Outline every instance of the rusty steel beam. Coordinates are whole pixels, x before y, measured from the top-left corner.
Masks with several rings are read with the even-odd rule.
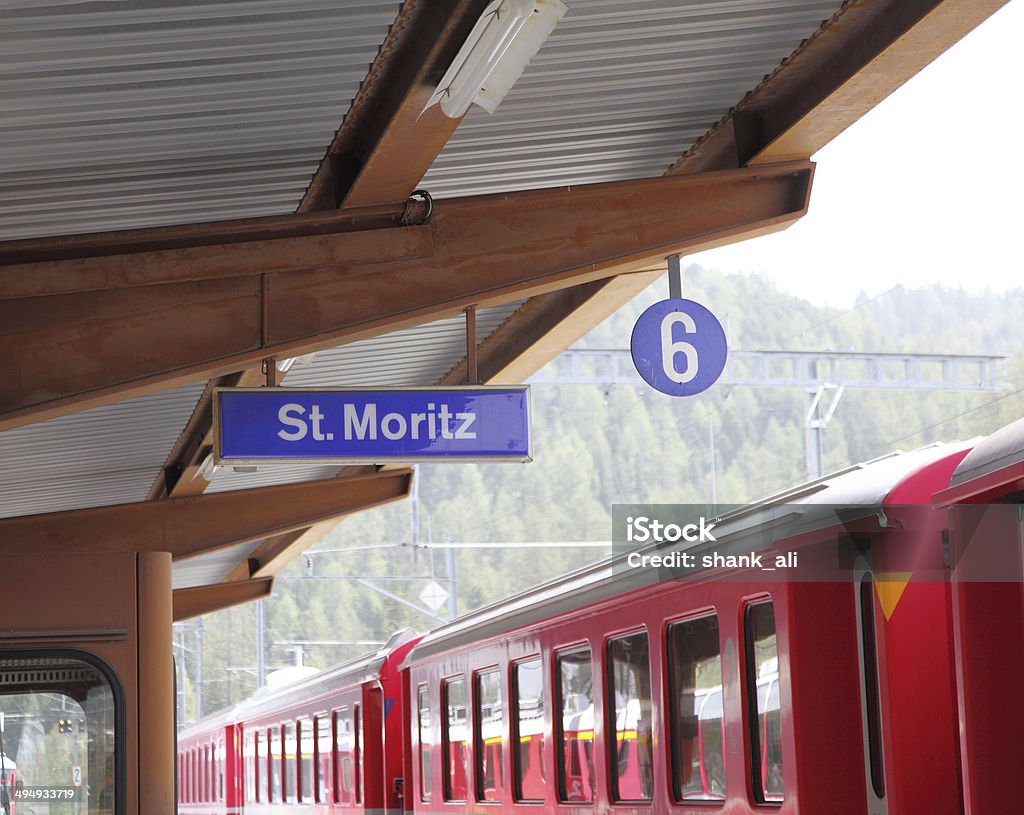
[[[424,107],[487,3],[481,0],[406,0],[299,206],[298,212],[350,207],[404,200],[414,189],[461,121],[446,118],[436,106],[425,112]]]
[[[1008,0],[853,0],[847,3],[701,139],[671,168],[670,173],[690,173],[810,157],[1005,4]]]
[[[477,350],[477,377],[482,384],[511,384],[523,381],[553,359],[567,347],[649,285],[664,272],[663,267],[648,271],[624,272],[608,279],[599,280],[531,298],[481,342]],[[453,386],[467,382],[470,368],[468,357],[464,357],[435,384],[442,386]]]
[[[720,245],[797,221],[807,208],[814,165],[799,161],[763,168],[456,199],[438,204],[429,225],[406,228],[425,236],[430,255],[377,263],[351,262],[330,236],[265,240],[258,251],[247,243],[20,264],[0,268],[1,291],[34,293],[0,300],[0,356],[10,363],[0,382],[0,430],[129,396],[243,370],[270,356],[293,356],[456,314],[469,305],[490,306],[607,277],[619,268],[657,262],[668,253]],[[201,252],[204,273],[226,276],[186,280],[182,253]],[[114,282],[106,289],[96,288],[106,272]]]
[[[239,543],[258,540],[309,527],[330,519],[400,500],[408,495],[414,471],[406,469],[357,476],[228,492],[0,519],[0,555],[77,552],[92,553],[131,551],[137,552],[154,551],[170,552],[175,558],[189,557]]]
[[[244,603],[267,598],[272,594],[273,578],[266,578],[239,582],[214,584],[214,585],[180,589],[173,591],[173,620],[177,622],[197,616]]]

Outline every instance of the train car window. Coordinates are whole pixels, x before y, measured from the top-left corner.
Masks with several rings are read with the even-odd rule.
[[[782,802],[784,795],[784,788],[778,660],[774,607],[770,601],[748,606],[745,617],[746,669],[746,689],[749,708],[751,755],[751,772],[754,797],[760,803]]]
[[[298,737],[299,781],[297,795],[300,803],[311,803],[313,799],[314,751],[314,734],[311,719],[302,717],[298,722]]]
[[[261,795],[261,790],[265,789],[261,782],[266,775],[267,759],[267,754],[265,738],[263,732],[255,732],[255,750],[256,754],[255,759],[253,785],[253,800],[258,802],[265,799],[265,793]]]
[[[268,730],[267,738],[268,746],[268,802],[282,802],[282,780],[281,776],[282,764],[281,733],[279,727],[273,727]]]
[[[204,800],[209,801],[213,798],[212,790],[213,764],[212,752],[210,746],[205,746],[203,754],[203,786]]]
[[[256,754],[255,741],[257,733],[245,733],[243,744],[244,778],[243,800],[248,803],[255,802],[255,798],[254,793],[256,789]]]
[[[446,770],[444,795],[446,801],[466,801],[468,786],[468,727],[466,699],[466,683],[463,678],[444,681],[443,686],[443,707],[446,713],[443,723],[443,751]]]
[[[875,594],[871,574],[865,574],[860,584],[860,596],[865,696],[867,711],[867,732],[871,783],[876,796],[880,798],[885,798],[885,782],[881,735],[881,719],[875,626]]]
[[[335,731],[335,802],[344,805],[352,805],[353,777],[355,744],[353,720],[351,712],[345,708],[334,713]]]
[[[190,752],[190,788],[189,797],[190,801],[194,802],[198,800],[198,778],[197,776],[198,766],[196,750],[193,748]]]
[[[298,749],[295,723],[290,722],[283,725],[284,773],[284,799],[286,803],[297,803],[297,759]]]
[[[362,704],[355,704],[355,760],[354,764],[355,776],[355,804],[362,804]]]
[[[538,658],[515,663],[513,669],[513,698],[515,705],[512,718],[513,734],[514,792],[517,801],[534,802],[542,801],[546,796],[546,778],[544,774],[544,717],[545,705],[542,661]]]
[[[218,739],[216,764],[217,768],[217,796],[218,800],[223,800],[225,796],[224,771],[226,753],[224,739]]]
[[[476,673],[474,730],[477,798],[482,801],[495,801],[502,799],[503,785],[503,757],[504,709],[502,703],[501,672],[497,670]]]
[[[315,718],[316,738],[315,777],[315,788],[316,802],[326,804],[331,800],[330,789],[330,766],[332,754],[331,726],[329,717],[321,715]]]
[[[420,801],[429,802],[431,793],[431,752],[432,748],[431,723],[428,689],[427,685],[420,685],[418,689],[418,712],[419,742],[418,746],[420,767]]]
[[[362,705],[354,705],[355,743],[355,754],[354,767],[355,771],[354,786],[355,800],[357,804],[362,803],[363,758],[363,722]]]
[[[559,680],[556,719],[558,734],[556,742],[559,746],[557,761],[560,800],[574,803],[594,801],[595,783],[593,757],[594,727],[594,703],[592,681],[591,653],[589,647],[559,654],[557,658],[557,673]]]
[[[649,801],[652,797],[653,780],[652,761],[652,720],[650,657],[647,632],[638,632],[626,636],[610,639],[607,646],[608,695],[609,729],[615,733],[615,750],[609,752],[613,799],[619,801]]]
[[[726,765],[724,743],[721,654],[717,615],[713,614],[672,624],[668,627],[667,644],[673,794],[677,801],[698,800],[723,800],[726,792]]]

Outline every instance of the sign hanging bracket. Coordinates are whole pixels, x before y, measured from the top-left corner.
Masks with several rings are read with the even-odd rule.
[[[480,384],[478,372],[476,319],[476,306],[472,305],[465,308],[466,332],[466,350],[467,372],[466,385],[476,385]]]
[[[675,254],[667,257],[669,288],[669,297],[672,299],[682,299],[682,278],[681,255]]]

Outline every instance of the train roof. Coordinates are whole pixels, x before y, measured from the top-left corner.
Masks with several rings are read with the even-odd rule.
[[[410,629],[403,629],[395,634],[379,649],[313,675],[276,688],[263,687],[248,699],[196,721],[180,732],[179,739],[187,738],[204,733],[227,722],[239,722],[259,716],[264,713],[309,700],[338,689],[378,679],[385,662],[392,653],[416,639],[418,635]]]
[[[1019,492],[1024,484],[1024,419],[1020,419],[996,431],[975,445],[955,470],[950,481],[950,488],[935,496],[941,503],[951,503],[962,500],[983,498],[988,492],[998,495],[1010,492]]]
[[[883,510],[888,494],[922,468],[966,449],[974,442],[935,443],[909,452],[895,452],[827,475],[822,478],[770,496],[719,517],[715,529],[720,551],[736,554],[758,550],[774,540],[877,514],[881,525],[887,523]],[[614,597],[624,591],[655,584],[659,579],[657,569],[631,570],[627,575],[622,567],[628,554],[623,552],[471,613],[429,633],[411,650],[402,665],[542,621],[553,616]],[[636,551],[663,554],[672,550],[656,544]],[[678,551],[698,544],[688,544],[675,547]],[[837,507],[845,510],[840,517],[836,512]]]

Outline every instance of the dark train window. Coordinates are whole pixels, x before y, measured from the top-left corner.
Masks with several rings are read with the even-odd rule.
[[[358,704],[354,706],[355,751],[354,769],[355,773],[354,783],[355,801],[357,804],[362,802],[363,758],[363,721],[362,706]]]
[[[874,792],[878,798],[885,798],[885,783],[881,736],[881,720],[877,658],[877,645],[875,633],[875,595],[871,574],[865,574],[860,585],[860,592],[862,639],[864,659],[863,663],[867,722],[867,730],[871,781]]]
[[[354,727],[351,713],[346,709],[334,712],[335,736],[335,773],[334,778],[335,802],[344,805],[351,805],[353,796],[353,779],[355,759],[355,738]]]
[[[123,695],[112,672],[93,657],[73,651],[6,652],[0,660],[0,786],[8,809],[19,814],[33,812],[31,802],[14,802],[11,809],[12,787],[67,788],[71,782],[71,765],[79,767],[79,801],[74,804],[50,805],[50,812],[75,809],[83,814],[124,813],[123,786]]]
[[[502,703],[501,673],[498,669],[475,674],[475,753],[477,798],[482,801],[500,800],[502,796],[503,772],[503,757],[504,709]]]
[[[610,771],[613,799],[619,801],[651,801],[653,784],[652,755],[652,712],[649,644],[646,632],[638,632],[626,636],[610,639],[607,644],[608,698],[609,730],[615,734],[615,749],[609,751]]]
[[[778,659],[774,610],[772,603],[764,602],[749,606],[746,612],[745,633],[747,672],[747,693],[751,734],[751,773],[755,800],[762,803],[781,802],[784,797],[783,767]]]
[[[309,803],[313,801],[314,750],[314,733],[311,720],[307,718],[303,718],[298,721],[299,771],[298,800],[303,803]]]
[[[589,802],[594,800],[594,703],[592,683],[591,653],[589,647],[559,654],[556,661],[559,686],[556,715],[558,752],[557,761],[560,800],[568,802]]]
[[[316,743],[315,768],[315,794],[317,803],[328,803],[330,799],[330,770],[332,755],[332,739],[330,717],[323,715],[315,717]]]
[[[540,659],[536,658],[514,664],[512,693],[515,706],[512,718],[513,730],[513,750],[515,797],[517,801],[543,801],[546,794],[546,779],[543,759],[544,753],[544,693],[542,663]]]
[[[280,728],[273,727],[268,730],[267,738],[268,744],[268,802],[282,802],[281,774],[282,766],[282,752]]]
[[[723,800],[726,792],[726,769],[724,743],[723,692],[719,633],[717,616],[709,615],[672,624],[668,627],[667,648],[669,684],[669,701],[673,792],[676,801],[697,800]]]
[[[446,771],[444,775],[445,781],[444,798],[449,801],[465,801],[467,796],[468,778],[468,727],[466,697],[466,681],[460,678],[444,681],[443,686],[443,707],[445,714],[443,721],[443,737],[442,742]]]
[[[225,796],[225,790],[224,773],[226,752],[224,740],[219,738],[217,747],[216,760],[217,774],[216,778],[217,784],[217,794],[218,800],[222,800]]]
[[[425,684],[418,687],[419,760],[420,780],[420,800],[426,802],[430,801],[431,787],[431,752],[432,748],[431,723],[428,688]]]
[[[296,728],[295,723],[290,722],[283,725],[284,784],[284,799],[286,803],[297,803],[296,789],[297,783],[297,751]]]
[[[255,732],[246,741],[246,757],[245,801],[250,802],[259,802],[260,763],[259,758],[261,754],[260,741],[261,736],[260,732]]]

